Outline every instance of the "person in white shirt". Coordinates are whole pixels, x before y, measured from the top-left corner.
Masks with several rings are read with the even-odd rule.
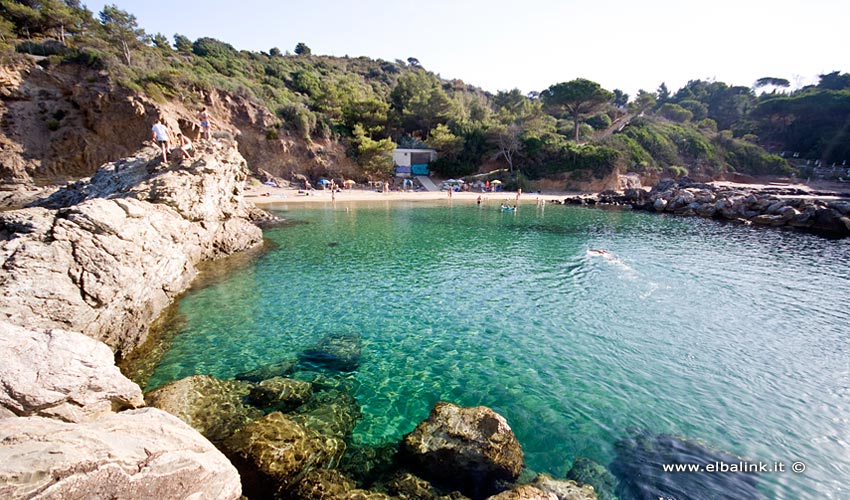
[[[170,144],[170,131],[158,118],[152,128],[152,138],[158,145],[161,148],[163,163],[167,163],[167,155]]]

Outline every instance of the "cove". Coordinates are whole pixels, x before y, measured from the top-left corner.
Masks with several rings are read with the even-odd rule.
[[[197,373],[224,378],[295,356],[331,334],[358,335],[362,340],[362,359],[350,382],[363,414],[351,440],[371,446],[396,441],[415,427],[438,401],[488,406],[505,417],[519,438],[529,469],[562,477],[578,456],[607,465],[617,457],[616,443],[637,430],[696,439],[750,461],[786,463],[786,472],[762,473],[758,483],[766,498],[848,498],[850,470],[850,322],[845,301],[850,294],[850,240],[830,240],[807,234],[719,223],[712,220],[570,207],[522,205],[516,214],[501,212],[494,206],[441,202],[361,203],[315,206],[279,205],[277,214],[300,223],[264,232],[276,247],[226,279],[189,293],[179,302],[180,328],[146,385],[146,390]],[[806,464],[805,473],[788,470],[795,460]]]

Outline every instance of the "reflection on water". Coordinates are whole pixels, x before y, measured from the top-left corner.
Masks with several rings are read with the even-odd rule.
[[[501,212],[494,206],[399,203],[290,208],[284,216],[309,223],[266,231],[277,247],[226,280],[190,293],[179,305],[187,322],[158,366],[147,388],[200,372],[224,378],[290,357],[330,335],[358,335],[363,341],[355,394],[363,413],[352,439],[368,445],[396,441],[423,419],[437,400],[490,407],[505,416],[518,436],[530,469],[562,476],[576,457],[587,457],[606,465],[614,460],[616,443],[630,436],[630,429],[700,439],[714,447],[754,461],[806,461],[807,472],[763,474],[758,485],[769,498],[849,498],[850,456],[848,421],[850,414],[850,327],[845,298],[850,295],[849,244],[796,233],[720,224],[707,220],[548,206],[545,211],[524,204],[515,215]]]

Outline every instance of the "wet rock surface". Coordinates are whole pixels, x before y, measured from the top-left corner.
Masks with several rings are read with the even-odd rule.
[[[433,408],[427,420],[419,424],[413,432],[404,437],[402,448],[403,457],[426,479],[438,481],[473,498],[481,498],[493,493],[497,481],[513,481],[518,478],[524,466],[522,450],[512,430],[504,418],[486,407],[465,408],[450,403],[440,402]]]
[[[248,401],[253,405],[262,408],[278,410],[284,413],[295,409],[311,399],[313,395],[313,384],[304,381],[279,377],[274,377],[263,381],[251,388],[248,395]]]
[[[224,448],[245,477],[250,478],[245,485],[246,495],[268,496],[271,488],[276,495],[280,496],[298,483],[309,473],[314,470],[332,468],[337,464],[345,449],[345,445],[342,440],[324,435],[295,421],[291,418],[279,412],[274,412],[248,424],[225,441]]]
[[[221,380],[205,375],[196,375],[167,384],[145,394],[145,400],[148,405],[164,410],[177,417],[198,431],[215,444],[220,444],[237,430],[252,421],[263,416],[262,409],[243,403],[254,386],[248,382]]]

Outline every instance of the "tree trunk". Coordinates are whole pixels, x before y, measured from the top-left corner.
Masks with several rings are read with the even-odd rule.
[[[129,46],[126,41],[122,41],[123,56],[124,56],[125,61],[128,66],[131,66],[131,57],[130,50]]]
[[[578,143],[580,139],[579,132],[579,118],[578,113],[574,113],[574,126],[575,138],[575,142]]]

